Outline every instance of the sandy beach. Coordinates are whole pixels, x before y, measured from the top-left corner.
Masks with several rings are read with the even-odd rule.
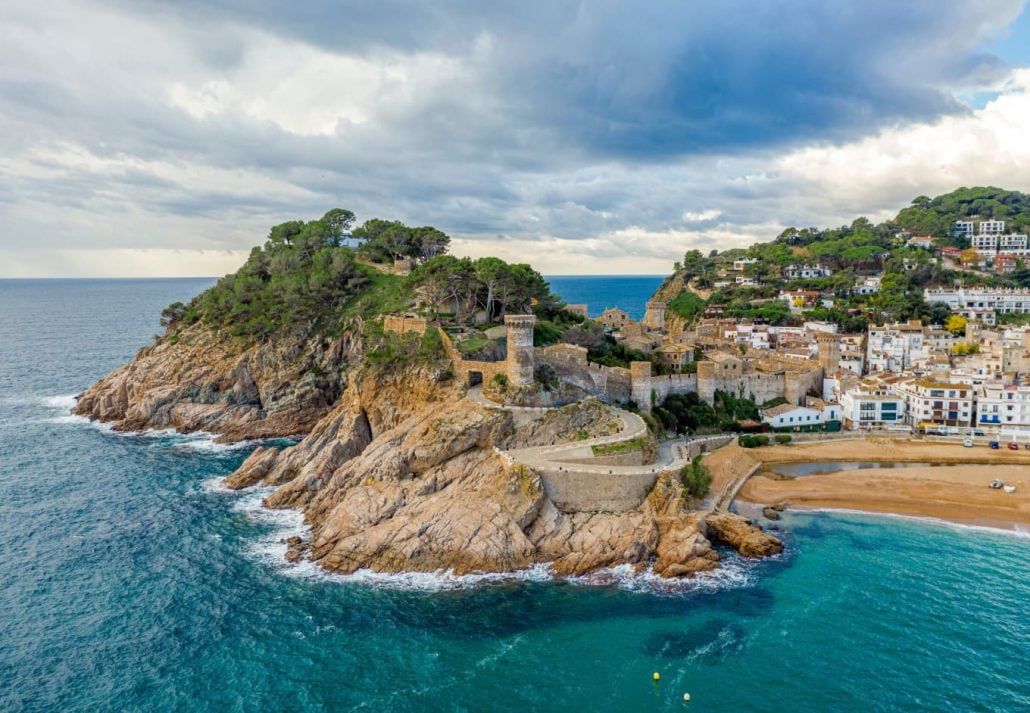
[[[737,500],[755,504],[780,504],[794,508],[842,509],[936,518],[959,523],[1011,529],[1030,526],[1030,453],[1024,451],[992,450],[983,446],[967,449],[960,445],[880,439],[868,439],[817,443],[749,449],[729,446],[711,455],[706,461],[713,472],[713,489],[727,488],[744,473],[757,469],[740,491]],[[770,466],[786,462],[865,461],[932,463],[944,465],[872,469],[857,469],[787,478],[770,473]],[[995,478],[1017,487],[1014,494],[992,489],[987,486]]]

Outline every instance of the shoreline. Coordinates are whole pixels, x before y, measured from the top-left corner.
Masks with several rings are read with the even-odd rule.
[[[754,507],[773,506],[799,510],[836,511],[930,519],[963,526],[1015,532],[1030,531],[1030,455],[1021,452],[994,451],[974,453],[960,445],[872,438],[845,442],[809,443],[753,449],[728,446],[720,457],[710,456],[718,481],[731,482],[736,478],[745,478],[735,501]],[[863,462],[935,463],[894,468],[858,468],[800,476],[777,476],[771,469],[784,463]],[[994,478],[1016,486],[1014,494],[986,487]]]
[[[1002,522],[994,524],[957,522],[952,520],[929,516],[913,515],[882,511],[829,507],[806,507],[802,506],[792,508],[793,512],[805,514],[853,515],[887,519],[894,519],[944,527],[965,531],[979,531],[1024,539],[1030,539],[1030,528],[1024,529],[1019,524]],[[752,507],[760,507],[754,504],[748,505]]]

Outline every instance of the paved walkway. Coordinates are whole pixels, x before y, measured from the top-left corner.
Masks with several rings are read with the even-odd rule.
[[[513,449],[503,452],[514,462],[520,463],[537,470],[556,472],[573,470],[577,472],[616,475],[635,475],[660,472],[668,470],[678,470],[688,463],[687,444],[691,439],[683,438],[660,443],[657,462],[651,464],[623,466],[602,464],[594,465],[569,461],[589,459],[593,457],[593,447],[633,440],[646,435],[648,431],[646,424],[639,415],[615,407],[611,408],[622,424],[617,434],[561,444]],[[501,405],[484,398],[480,385],[468,389],[467,398],[475,403],[491,408],[511,411],[518,415],[532,415],[536,418],[552,409],[519,407]]]

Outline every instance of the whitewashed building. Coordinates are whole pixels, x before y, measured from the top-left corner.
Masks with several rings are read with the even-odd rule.
[[[927,360],[930,351],[925,342],[924,328],[918,319],[905,323],[877,326],[871,325],[868,330],[866,350],[866,366],[870,372],[901,372],[909,369],[912,365]]]
[[[952,311],[972,319],[979,319],[988,324],[995,324],[995,314],[1023,314],[1030,313],[1030,288],[958,288],[924,289],[924,298],[928,303],[941,302],[947,305]]]
[[[1002,384],[986,384],[977,392],[976,425],[984,427],[996,427],[1003,433],[1021,434],[1030,436],[1030,385]]]
[[[905,424],[906,404],[904,397],[898,394],[891,386],[873,382],[863,382],[861,385],[842,394],[840,400],[844,427],[851,430],[868,429],[876,429]]]
[[[804,279],[826,277],[832,276],[833,273],[831,268],[820,265],[809,265],[802,264],[798,265],[791,265],[783,269],[782,276],[788,279]]]
[[[915,427],[943,426],[956,427],[969,427],[974,417],[974,390],[972,385],[951,383],[927,377],[922,377],[899,381],[896,387],[896,393],[904,398],[906,407],[908,423]]]
[[[763,410],[761,414],[762,421],[774,429],[808,429],[819,428],[830,422],[841,420],[841,406],[837,404],[825,404],[821,406],[800,406],[789,404],[785,404]]]

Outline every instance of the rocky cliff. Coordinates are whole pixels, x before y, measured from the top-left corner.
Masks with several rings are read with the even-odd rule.
[[[685,505],[679,479],[665,473],[640,509],[623,513],[564,513],[547,499],[536,473],[524,466],[512,464],[499,447],[544,445],[585,431],[607,432],[613,419],[605,406],[593,400],[550,412],[539,421],[517,426],[510,412],[466,402],[444,373],[427,369],[387,375],[364,372],[352,381],[337,407],[323,419],[299,445],[282,451],[258,449],[226,482],[236,489],[260,483],[282,486],[265,500],[271,508],[300,508],[312,529],[310,541],[292,543],[291,558],[308,557],[326,569],[346,573],[365,568],[386,572],[452,570],[457,573],[507,571],[546,561],[556,573],[574,575],[616,565],[653,566],[654,572],[671,577],[716,568],[719,556],[706,536],[705,521]]]
[[[229,337],[198,323],[139,351],[133,361],[113,371],[79,397],[74,413],[113,424],[117,430],[172,428],[184,431],[202,430],[220,434],[223,440],[231,441],[308,433],[333,406],[347,385],[349,366],[359,358],[363,347],[358,329],[334,338],[319,337],[302,340],[283,338],[260,343]]]

